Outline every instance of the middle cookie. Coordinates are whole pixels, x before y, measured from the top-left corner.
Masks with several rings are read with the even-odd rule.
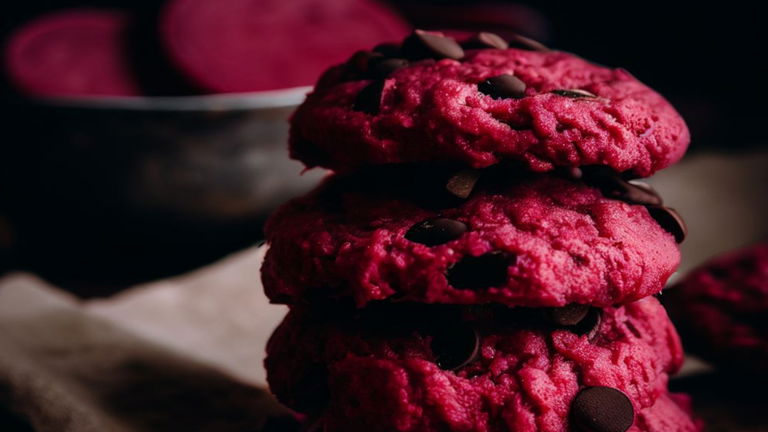
[[[273,216],[265,229],[270,248],[263,267],[263,283],[272,302],[293,304],[329,300],[353,300],[358,307],[376,300],[463,304],[497,303],[509,306],[554,307],[575,303],[602,307],[630,302],[659,292],[679,263],[679,249],[669,227],[674,213],[662,206],[631,204],[627,194],[609,199],[604,192],[579,180],[549,176],[524,176],[512,178],[506,171],[501,179],[453,178],[455,192],[467,191],[468,199],[460,199],[446,192],[446,177],[384,170],[354,177],[332,177],[313,193],[288,203]]]

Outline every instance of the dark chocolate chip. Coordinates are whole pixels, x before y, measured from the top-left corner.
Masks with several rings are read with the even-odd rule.
[[[663,202],[661,198],[651,186],[641,182],[631,182],[624,179],[617,173],[610,169],[596,169],[593,167],[584,171],[584,178],[586,182],[600,189],[605,196],[634,204],[658,206]]]
[[[574,326],[578,324],[586,317],[590,309],[591,306],[573,303],[563,307],[553,308],[547,308],[542,311],[546,320],[555,325],[565,327]]]
[[[451,59],[458,60],[464,57],[464,52],[460,45],[453,39],[448,37],[442,36],[425,31],[416,29],[404,42],[402,48],[407,58],[414,59],[422,59],[426,58],[441,59]]]
[[[467,48],[474,49],[505,49],[509,48],[509,43],[500,36],[494,33],[486,32],[480,32],[467,41],[465,45]]]
[[[568,330],[581,336],[586,335],[591,340],[597,335],[602,319],[602,311],[600,308],[590,307],[585,317],[575,325],[569,327]]]
[[[445,218],[436,218],[426,220],[415,225],[406,233],[405,238],[411,241],[429,246],[434,246],[446,243],[461,237],[467,230],[467,226],[463,223],[456,220]]]
[[[391,43],[383,43],[375,46],[373,49],[374,52],[379,53],[386,57],[396,57],[401,55],[401,45],[397,43],[389,42]]]
[[[583,173],[580,167],[569,167],[565,169],[566,176],[567,176],[574,179],[580,179],[583,177]]]
[[[663,201],[660,195],[648,184],[637,181],[630,181],[625,183],[626,187],[622,199],[629,202],[646,205],[661,205]]]
[[[597,95],[587,91],[579,89],[560,89],[551,91],[551,93],[561,96],[571,98],[597,98]]]
[[[348,60],[347,64],[349,68],[353,71],[361,74],[365,73],[369,70],[369,66],[372,60],[376,58],[382,58],[383,56],[379,53],[368,51],[358,51]]]
[[[372,82],[360,91],[355,100],[353,109],[367,114],[374,115],[379,113],[385,82],[384,80],[377,80]]]
[[[494,99],[523,98],[525,95],[526,85],[522,80],[512,75],[505,74],[490,78],[478,84],[478,90],[482,93],[492,97]]]
[[[650,185],[645,184],[631,183],[616,176],[608,189],[603,191],[606,196],[624,201],[631,204],[648,205],[658,205],[662,204],[662,199]]]
[[[545,52],[551,51],[548,47],[541,43],[533,39],[529,38],[519,35],[513,35],[509,42],[510,47],[528,50],[538,51]]]
[[[383,58],[373,59],[370,64],[369,72],[372,77],[378,79],[383,79],[388,77],[392,73],[404,67],[408,66],[408,60],[400,58]]]
[[[283,415],[281,416],[277,416],[269,417],[261,430],[264,432],[299,432],[301,425],[299,421],[293,415]]]
[[[682,243],[685,239],[688,232],[687,227],[683,219],[675,209],[658,205],[648,206],[649,214],[657,221],[662,228],[673,235],[677,243]]]
[[[441,369],[448,370],[456,370],[468,364],[476,359],[479,352],[480,342],[480,338],[476,330],[470,326],[450,325],[436,330],[432,337],[431,344],[431,348],[436,362]]]
[[[465,257],[448,269],[447,278],[450,285],[457,289],[466,289],[477,290],[501,286],[505,284],[507,280],[507,271],[509,266],[514,264],[514,257],[510,257],[504,253],[492,252],[477,257],[469,256]]]
[[[574,430],[581,432],[624,432],[630,428],[634,422],[634,410],[631,402],[625,394],[619,390],[609,387],[588,387],[580,391],[572,402],[570,413],[570,420]]]
[[[471,194],[475,186],[481,175],[480,171],[472,169],[466,169],[458,172],[449,179],[446,185],[446,189],[452,194],[457,197],[464,199],[468,198]]]

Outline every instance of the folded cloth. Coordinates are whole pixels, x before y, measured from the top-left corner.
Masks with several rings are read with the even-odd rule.
[[[30,275],[14,274],[0,279],[0,431],[80,432],[167,431],[259,431],[269,418],[287,414],[263,387],[250,383],[213,361],[185,352],[183,346],[166,347],[158,330],[154,338],[142,336],[110,318],[106,305],[127,302],[122,298],[87,306],[65,293]],[[245,329],[256,327],[257,319],[227,337],[260,347],[253,352],[263,352],[263,341],[246,339]],[[169,301],[165,315],[175,316],[177,324],[192,320],[191,313],[178,307],[178,302]],[[222,327],[207,330],[201,327],[196,330],[209,336],[197,338],[199,352],[204,352]],[[204,274],[187,276],[187,285],[199,279],[214,282],[216,273],[231,273],[230,265]],[[130,293],[130,298],[142,305],[145,291],[139,289]],[[153,285],[151,293],[164,292],[166,297],[175,291],[167,286],[164,291]],[[250,262],[253,252],[229,259]],[[121,319],[128,321],[131,308],[126,306],[122,309]],[[253,358],[253,369],[261,369],[260,358]],[[135,312],[136,321],[143,318]],[[261,309],[270,307],[264,302]],[[257,318],[260,311],[252,311]]]

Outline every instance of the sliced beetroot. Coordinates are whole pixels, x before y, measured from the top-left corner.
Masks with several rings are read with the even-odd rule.
[[[30,95],[43,96],[88,95],[140,95],[142,91],[130,65],[127,34],[131,21],[130,14],[111,10],[78,10],[50,14],[27,23],[11,36],[6,47],[6,63],[9,77],[19,91]]]
[[[358,49],[369,49],[381,41],[402,39],[408,32],[407,27],[399,17],[383,6],[370,0],[171,0],[161,17],[161,37],[171,59],[196,84],[213,92],[242,92],[286,88],[313,84],[324,69],[332,64],[341,62]]]

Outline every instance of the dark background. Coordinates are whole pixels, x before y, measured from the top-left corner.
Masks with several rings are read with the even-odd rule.
[[[765,61],[766,23],[758,2],[743,4],[739,2],[627,2],[523,1],[519,3],[533,7],[549,20],[550,25],[547,43],[556,48],[574,52],[599,63],[626,68],[639,78],[668,97],[687,119],[693,134],[692,150],[710,146],[734,149],[765,144],[768,133],[762,123],[768,113],[768,72]],[[18,23],[48,10],[76,6],[114,6],[147,11],[157,7],[159,0],[28,0],[7,2],[0,6],[0,34],[4,35]],[[462,3],[477,5],[486,2],[433,0],[415,2],[401,1],[402,5],[411,6],[418,3],[434,5],[434,16],[439,17],[441,6]],[[416,26],[430,23],[418,22]]]

